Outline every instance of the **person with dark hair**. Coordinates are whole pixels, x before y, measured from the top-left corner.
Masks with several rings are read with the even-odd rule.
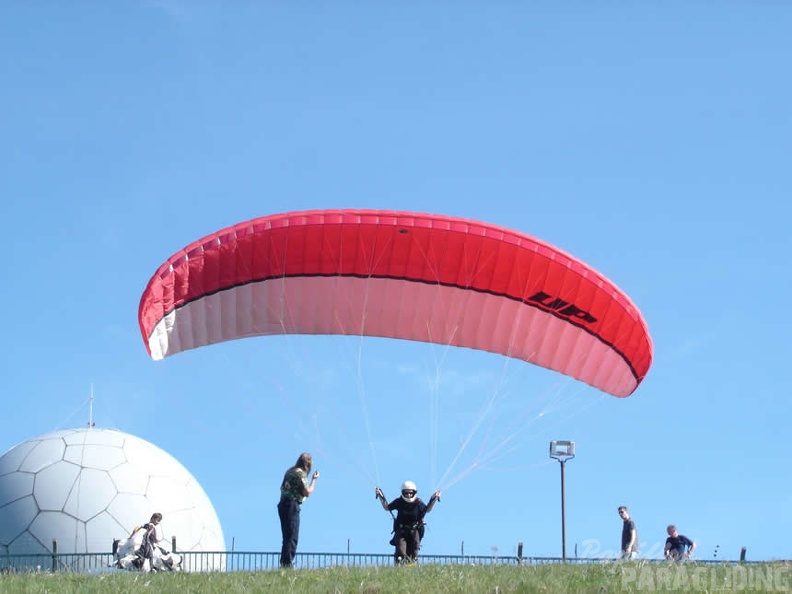
[[[424,533],[424,516],[431,511],[436,502],[440,500],[441,491],[436,491],[431,497],[427,506],[417,495],[417,485],[411,481],[405,481],[401,487],[401,496],[388,503],[380,487],[375,487],[375,496],[381,503],[383,508],[393,515],[393,511],[397,511],[393,525],[393,537],[389,543],[395,547],[394,557],[396,564],[413,563],[417,560],[419,550]]]
[[[280,499],[277,506],[282,532],[282,546],[280,562],[281,567],[288,568],[292,567],[296,553],[298,543],[300,523],[300,507],[304,500],[313,493],[316,482],[320,475],[318,471],[314,472],[309,483],[308,478],[312,468],[312,455],[304,451],[299,457],[296,463],[285,472],[280,489]]]
[[[161,513],[156,512],[151,515],[150,522],[142,526],[147,529],[149,533],[148,539],[155,545],[160,545],[163,539],[162,534],[162,530],[160,524],[163,517]]]
[[[181,571],[182,557],[170,549],[163,537],[160,524],[163,518],[161,513],[157,512],[151,515],[149,522],[135,528],[127,539],[113,541],[113,553],[116,559],[115,565],[120,568],[130,570],[134,569],[145,572],[154,571]]]
[[[685,536],[678,533],[676,526],[672,524],[667,527],[668,538],[666,540],[664,548],[665,558],[669,560],[681,560],[689,558],[696,547],[695,542]]]
[[[632,560],[636,558],[638,554],[638,538],[636,526],[630,515],[629,511],[626,506],[619,506],[618,512],[623,521],[621,541],[621,550],[620,559]]]
[[[143,567],[144,560],[149,560],[148,568],[153,570],[155,558],[157,554],[163,552],[163,548],[159,548],[162,540],[162,533],[160,523],[163,517],[161,513],[157,512],[151,515],[150,521],[135,529],[130,537],[134,537],[138,530],[142,531],[143,535],[143,539],[137,552],[138,556],[137,563],[139,568]]]

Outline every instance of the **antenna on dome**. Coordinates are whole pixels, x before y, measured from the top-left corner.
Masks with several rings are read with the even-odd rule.
[[[90,392],[89,409],[89,418],[87,426],[90,427],[95,427],[95,424],[93,420],[93,384],[91,384]]]

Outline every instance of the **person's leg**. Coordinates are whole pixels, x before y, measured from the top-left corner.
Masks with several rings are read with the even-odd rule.
[[[278,514],[282,533],[282,544],[280,560],[280,566],[283,567],[286,559],[286,546],[288,534],[287,531],[287,524],[286,511],[282,499],[277,505]]]
[[[396,538],[396,551],[395,553],[396,563],[399,564],[406,561],[408,556],[407,547],[408,549],[408,544],[404,534],[398,534]]]
[[[290,559],[292,564],[293,564],[296,555],[298,543],[300,526],[300,504],[293,502],[292,504],[291,527]]]
[[[280,567],[291,567],[293,558],[292,549],[292,544],[293,538],[292,534],[293,524],[291,519],[290,500],[281,500],[278,504],[278,512],[281,526],[282,536],[282,546],[280,560]]]
[[[418,552],[420,548],[420,536],[417,530],[413,530],[410,535],[409,555],[413,561],[416,561],[418,557]]]
[[[282,509],[281,524],[283,541],[281,555],[281,567],[292,567],[295,558],[299,535],[300,515],[300,509],[299,504],[293,501],[288,500],[283,503]]]

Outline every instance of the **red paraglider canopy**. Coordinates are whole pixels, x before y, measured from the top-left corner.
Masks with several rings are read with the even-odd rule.
[[[237,224],[201,239],[175,254],[156,271],[142,295],[139,310],[140,330],[151,357],[156,360],[193,348],[245,337],[288,333],[366,335],[430,342],[472,348],[518,358],[576,378],[610,394],[621,397],[630,395],[645,377],[652,362],[652,344],[645,321],[631,300],[606,278],[582,262],[548,244],[524,234],[490,224],[445,216],[392,211],[358,210],[320,210],[272,215]]]

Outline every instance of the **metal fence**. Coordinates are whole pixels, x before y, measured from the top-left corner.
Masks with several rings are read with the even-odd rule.
[[[0,555],[0,567],[4,573],[44,572],[99,573],[112,570],[115,558],[109,553],[56,553],[31,555]],[[279,569],[280,552],[179,552],[183,560],[182,569],[189,572],[245,571],[252,572]],[[497,565],[530,566],[550,564],[610,564],[618,562],[614,559],[586,558],[532,557],[472,555],[422,555],[419,560],[420,565]],[[348,553],[324,553],[298,552],[295,561],[295,567],[303,569],[316,569],[336,567],[356,567],[389,566],[394,564],[393,554],[379,553],[366,554]],[[731,565],[739,562],[722,560],[701,560],[694,563],[712,565]],[[638,562],[645,563],[668,563],[663,560],[646,559]],[[756,561],[743,561],[739,563],[763,563]]]
[[[115,557],[110,553],[105,554],[89,553],[62,553],[59,554],[0,555],[0,567],[3,573],[16,572],[64,572],[89,573],[112,565]]]

